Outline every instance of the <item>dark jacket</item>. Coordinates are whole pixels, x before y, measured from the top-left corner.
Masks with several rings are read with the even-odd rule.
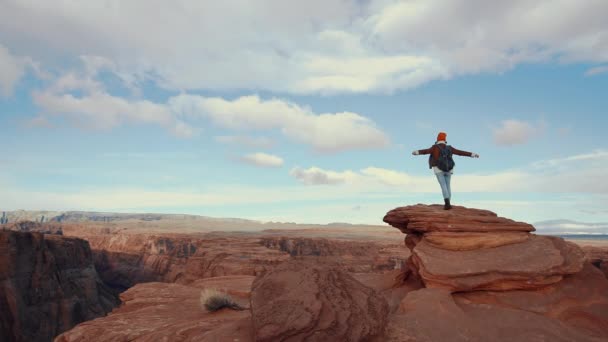
[[[418,149],[418,153],[422,155],[429,154],[431,155],[429,159],[429,168],[432,168],[433,166],[437,166],[437,159],[439,158],[440,152],[440,147],[436,146],[439,144],[436,144],[427,149],[419,150]],[[449,145],[445,145],[450,148],[453,154],[463,156],[467,156],[471,157],[472,153],[470,152],[459,150]]]

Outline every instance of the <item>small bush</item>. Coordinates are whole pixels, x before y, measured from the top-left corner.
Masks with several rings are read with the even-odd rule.
[[[204,289],[201,293],[200,300],[201,306],[205,309],[210,312],[214,312],[224,308],[228,308],[234,310],[245,310],[237,303],[227,294],[223,292],[219,291],[215,289]]]

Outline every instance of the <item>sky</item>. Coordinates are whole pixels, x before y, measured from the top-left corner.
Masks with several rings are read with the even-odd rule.
[[[381,223],[383,215],[394,207],[419,203],[443,203],[440,188],[424,156],[412,156],[413,150],[431,147],[439,131],[447,132],[449,145],[481,155],[479,159],[457,156],[452,185],[452,204],[491,210],[503,216],[530,222],[549,220],[608,222],[608,147],[605,136],[608,125],[608,2],[604,0],[524,0],[502,1],[472,0],[328,0],[288,1],[282,0],[170,1],[148,0],[114,1],[0,0],[0,209],[71,210],[177,213],[303,223]]]

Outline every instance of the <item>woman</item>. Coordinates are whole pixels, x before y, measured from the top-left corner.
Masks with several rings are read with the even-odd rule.
[[[451,176],[453,172],[453,168],[455,164],[452,158],[452,154],[463,156],[468,156],[474,158],[479,158],[479,154],[459,150],[447,144],[446,140],[447,134],[444,132],[440,132],[437,137],[437,141],[432,147],[422,150],[416,150],[411,153],[414,155],[421,155],[430,154],[429,159],[429,168],[432,168],[436,176],[441,187],[444,199],[444,209],[448,210],[452,208],[450,203],[451,195],[451,189],[450,184]]]

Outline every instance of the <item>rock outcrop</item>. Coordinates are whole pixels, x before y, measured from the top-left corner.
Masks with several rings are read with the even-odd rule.
[[[608,278],[608,247],[586,246],[581,246],[584,252],[588,261],[590,262],[596,267],[602,271],[604,275]]]
[[[454,292],[478,290],[501,290],[534,289],[558,282],[565,276],[579,272],[583,268],[584,254],[579,247],[560,238],[530,234],[534,229],[531,225],[499,217],[490,211],[459,207],[446,211],[440,206],[415,205],[392,210],[385,216],[384,221],[407,233],[406,244],[411,250],[412,256],[409,261],[428,287],[443,288]]]
[[[320,266],[310,263],[293,261],[281,265],[255,280],[253,284],[251,301],[253,330],[256,341],[364,341],[383,335],[387,321],[388,306],[384,298],[371,289],[363,285],[341,269]]]
[[[422,205],[417,205],[397,208],[390,211],[384,216],[384,221],[394,227],[399,228],[404,234],[415,233],[424,233],[436,231],[445,232],[531,232],[535,230],[533,226],[529,224],[515,221],[505,218],[499,217],[491,211],[478,209],[473,209],[457,206],[448,211],[443,210],[443,206],[437,205]]]
[[[87,242],[80,239],[36,233],[9,231],[0,231],[0,335],[3,341],[49,341],[55,336],[81,322],[104,315],[118,304],[118,300],[102,282],[94,268],[92,255]]]
[[[410,291],[403,296],[388,325],[386,341],[600,341],[608,339],[608,281],[599,269],[591,264],[583,251],[576,245],[557,237],[533,235],[533,226],[499,217],[488,211],[458,207],[446,212],[441,206],[417,205],[393,209],[385,217],[385,221],[407,234],[404,242],[413,254],[403,269],[412,277],[423,281],[425,288]]]
[[[120,295],[123,304],[108,316],[83,323],[56,338],[54,342],[85,342],[92,341],[103,342],[126,341],[173,341],[246,342],[251,341],[251,318],[250,310],[237,311],[224,309],[214,313],[210,313],[203,309],[200,300],[201,289],[211,287],[226,292],[243,307],[248,307],[248,300],[253,276],[230,276],[204,279],[189,286],[154,282],[136,285]]]

